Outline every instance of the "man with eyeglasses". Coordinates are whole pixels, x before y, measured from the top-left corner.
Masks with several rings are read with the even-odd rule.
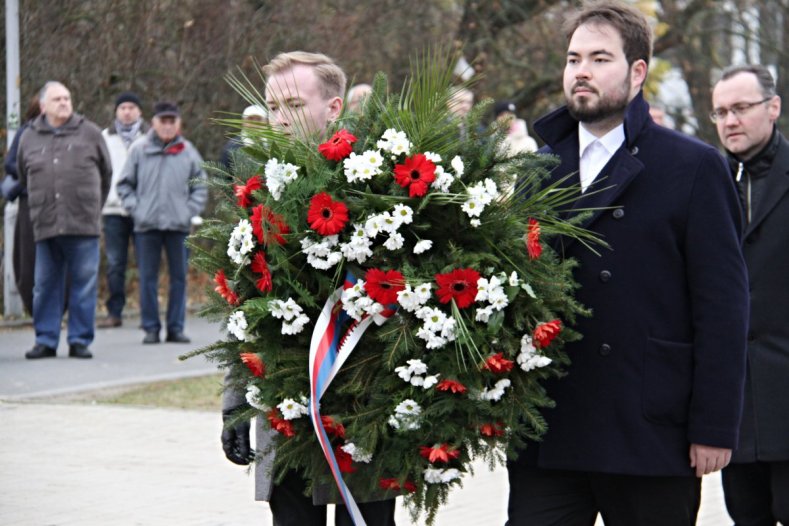
[[[739,190],[745,218],[743,253],[748,267],[751,297],[748,339],[748,362],[744,406],[739,445],[722,476],[727,510],[738,526],[789,524],[789,322],[789,275],[781,263],[789,259],[789,145],[776,126],[781,108],[781,99],[776,94],[774,80],[768,69],[760,65],[744,65],[727,68],[713,88],[713,110],[710,117],[716,125],[720,140],[725,149]]]

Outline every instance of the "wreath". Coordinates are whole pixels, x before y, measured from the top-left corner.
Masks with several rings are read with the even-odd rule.
[[[541,384],[546,378],[560,376],[569,361],[561,351],[563,343],[580,337],[566,326],[586,311],[573,299],[572,261],[560,260],[546,239],[558,235],[575,236],[587,243],[593,238],[560,213],[577,198],[577,189],[544,184],[555,159],[530,153],[508,157],[502,145],[503,131],[483,131],[478,124],[489,104],[480,104],[461,122],[447,111],[452,71],[434,59],[419,62],[401,91],[389,91],[386,76],[378,73],[362,114],[344,114],[327,141],[293,139],[268,128],[250,132],[255,139],[239,151],[233,175],[216,169],[211,182],[218,196],[217,219],[207,221],[191,242],[196,266],[213,276],[213,289],[203,315],[223,322],[227,337],[192,354],[205,354],[230,371],[232,388],[245,390],[249,406],[238,413],[238,419],[262,418],[277,434],[275,477],[292,468],[301,471],[310,486],[335,481],[355,495],[404,495],[415,516],[423,512],[430,523],[451,489],[462,482],[473,458],[484,458],[492,467],[547,431],[540,411],[552,405]],[[329,368],[331,385],[314,385]]]

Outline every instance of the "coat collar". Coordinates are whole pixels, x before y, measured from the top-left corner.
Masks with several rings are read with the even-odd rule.
[[[610,207],[644,168],[644,164],[637,158],[638,152],[637,140],[642,132],[651,122],[648,111],[649,107],[640,91],[626,108],[624,122],[625,142],[601,171],[600,175],[587,192],[580,196],[572,206],[571,216],[583,210],[589,211],[589,215],[579,225],[588,229]],[[562,159],[561,169],[552,177],[559,178],[575,173],[574,177],[567,178],[567,184],[580,184],[577,173],[579,165],[578,121],[570,116],[566,105],[540,119],[535,124],[535,130],[550,148],[552,152]]]
[[[537,120],[534,125],[534,129],[544,142],[552,148],[559,143],[566,139],[577,131],[578,121],[571,116],[566,105]],[[625,142],[628,149],[634,148],[638,137],[649,121],[649,105],[643,100],[643,92],[639,92],[626,108],[624,120]]]
[[[789,141],[778,132],[776,131],[780,136],[780,140],[778,148],[765,181],[766,185],[764,192],[764,201],[756,210],[756,214],[745,228],[744,236],[747,237],[754,231],[780,201],[784,198],[786,193],[789,192]]]

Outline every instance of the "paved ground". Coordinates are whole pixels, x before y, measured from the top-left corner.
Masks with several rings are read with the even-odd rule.
[[[214,413],[57,402],[57,395],[154,380],[212,373],[216,368],[200,358],[179,362],[177,356],[189,349],[212,342],[217,336],[217,327],[197,319],[190,319],[186,328],[194,343],[190,346],[168,344],[142,346],[142,333],[129,320],[124,328],[100,331],[92,348],[96,357],[86,362],[67,358],[63,343],[57,359],[32,362],[24,359],[23,352],[33,345],[32,328],[0,329],[0,524],[7,526],[98,526],[245,525],[268,526],[272,523],[266,504],[253,502],[253,480],[243,469],[224,460],[218,438],[222,427],[219,416]],[[437,526],[472,526],[504,524],[507,484],[504,470],[489,471],[478,465],[475,476],[451,496],[448,506],[439,515]],[[722,526],[731,524],[723,506],[719,476],[705,477],[699,526]],[[406,510],[401,506],[397,516],[399,526],[411,524]]]

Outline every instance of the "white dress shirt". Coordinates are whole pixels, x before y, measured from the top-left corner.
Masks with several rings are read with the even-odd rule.
[[[625,138],[623,124],[621,124],[602,137],[598,138],[586,129],[579,122],[579,169],[582,192],[586,191],[589,186],[596,178],[602,169],[624,142]]]

